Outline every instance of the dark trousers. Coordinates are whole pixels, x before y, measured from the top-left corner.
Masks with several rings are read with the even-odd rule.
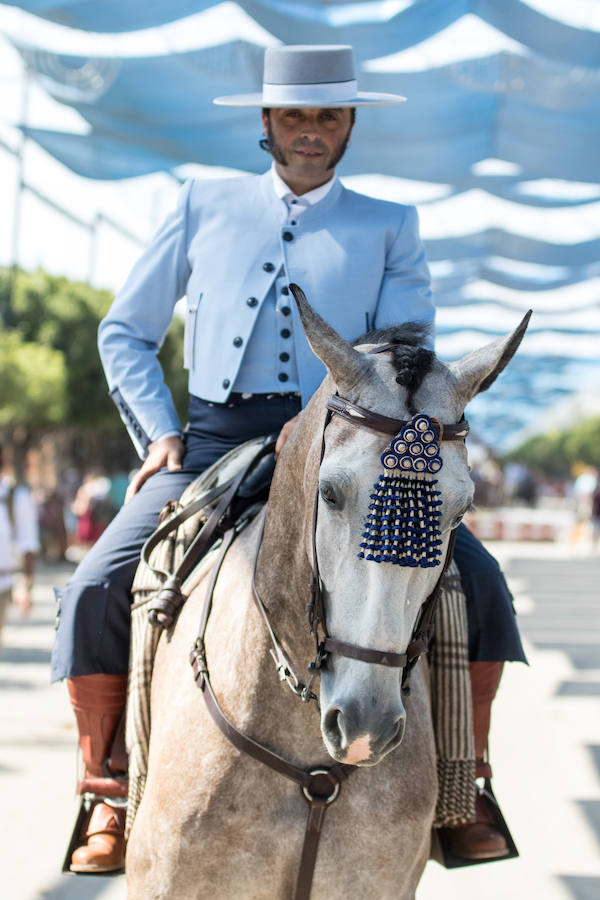
[[[95,673],[122,674],[128,671],[131,588],[143,544],[156,528],[159,512],[168,500],[177,500],[189,484],[223,455],[243,442],[262,435],[279,432],[284,423],[300,411],[300,400],[292,395],[274,395],[269,400],[263,395],[255,395],[232,406],[213,404],[190,396],[189,423],[184,438],[186,450],[181,471],[170,472],[165,468],[147,480],[139,491],[120,511],[87,554],[65,587],[55,589],[58,606],[57,631],[51,659],[51,681]]]
[[[300,402],[296,397],[275,395],[270,399],[256,395],[232,407],[209,403],[194,397],[190,398],[189,423],[185,436],[186,453],[181,471],[173,472],[163,469],[149,479],[127,505],[123,507],[85,557],[65,587],[55,589],[58,605],[57,632],[51,662],[51,681],[97,673],[122,674],[128,671],[131,587],[143,544],[156,527],[159,512],[168,500],[177,500],[190,483],[225,453],[247,440],[277,431],[300,410]],[[457,538],[455,555],[466,590],[471,659],[490,660],[525,660],[516,625],[511,596],[497,563],[465,527],[461,525]]]

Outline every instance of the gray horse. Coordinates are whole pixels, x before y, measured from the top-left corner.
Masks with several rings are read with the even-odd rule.
[[[326,818],[310,897],[410,900],[428,860],[437,781],[426,664],[421,660],[412,671],[410,696],[402,691],[399,669],[332,654],[320,677],[320,719],[311,705],[301,703],[274,674],[270,637],[250,594],[257,549],[256,585],[287,655],[301,672],[316,653],[304,615],[313,554],[313,507],[319,497],[315,547],[323,585],[328,630],[338,641],[398,653],[406,651],[422,603],[437,581],[440,569],[379,564],[357,556],[371,492],[382,470],[380,457],[390,437],[334,416],[322,441],[326,402],[332,392],[385,416],[407,419],[416,409],[447,424],[458,423],[469,400],[492,383],[516,351],[527,325],[448,366],[433,357],[408,390],[400,386],[393,352],[369,353],[373,346],[350,347],[297,295],[307,340],[330,372],[285,445],[275,471],[261,545],[257,519],[233,543],[219,574],[205,642],[213,687],[225,713],[239,730],[302,768],[327,767],[334,760],[358,765]],[[193,678],[188,660],[210,574],[210,559],[199,567],[197,584],[182,611],[172,637],[159,642],[152,685],[152,728],[147,785],[128,844],[126,868],[130,900],[281,900],[292,896],[302,849],[307,806],[300,791],[287,780],[235,748],[214,725]],[[440,525],[443,555],[452,530],[472,503],[473,488],[463,442],[442,443],[443,466],[437,477],[443,501]]]

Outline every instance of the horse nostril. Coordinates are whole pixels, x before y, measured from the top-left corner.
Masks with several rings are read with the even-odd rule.
[[[405,714],[401,715],[396,722],[396,729],[395,734],[393,739],[398,741],[399,744],[402,740],[404,735],[406,720]]]
[[[324,731],[332,742],[339,744],[341,743],[342,735],[340,724],[341,710],[334,707],[329,709],[325,715],[323,723]]]

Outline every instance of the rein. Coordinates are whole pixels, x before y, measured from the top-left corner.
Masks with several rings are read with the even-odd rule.
[[[190,659],[196,683],[201,690],[211,717],[224,736],[238,749],[297,784],[309,805],[304,841],[293,900],[309,900],[321,832],[327,807],[338,798],[341,788],[341,783],[355,770],[355,766],[338,763],[326,768],[302,769],[242,733],[234,726],[221,709],[210,680],[204,640],[219,572],[226,555],[234,539],[248,523],[248,518],[225,533],[218,557],[213,568],[204,603],[199,633],[190,655]],[[279,647],[271,628],[268,624],[272,638]]]
[[[211,717],[226,738],[238,749],[297,784],[309,805],[303,846],[293,900],[309,900],[310,896],[320,837],[326,810],[339,796],[342,782],[355,770],[357,766],[338,763],[326,768],[301,769],[239,731],[222,711],[211,684],[206,655],[205,636],[219,574],[225,557],[235,538],[251,519],[249,514],[224,534],[218,557],[214,564],[204,602],[199,632],[189,657],[195,680],[202,693]],[[442,579],[452,559],[456,531],[451,534],[443,566],[434,588],[422,606],[411,640],[405,653],[378,650],[354,645],[331,638],[326,627],[322,581],[320,576],[316,548],[316,537],[319,491],[317,483],[313,513],[312,538],[312,568],[310,584],[310,598],[307,609],[310,632],[315,637],[316,653],[314,661],[309,664],[310,679],[305,685],[297,678],[291,663],[277,638],[255,584],[256,569],[264,528],[264,520],[256,553],[252,585],[253,598],[263,618],[273,644],[271,652],[281,680],[285,680],[295,694],[306,702],[319,700],[310,687],[331,652],[369,663],[401,668],[403,691],[408,692],[408,678],[420,655],[428,649]],[[394,435],[407,423],[374,413],[333,394],[327,404],[327,412],[322,435],[320,465],[325,453],[325,431],[334,413],[355,424]],[[464,440],[468,432],[468,424],[464,420],[457,425],[437,425],[438,440]]]

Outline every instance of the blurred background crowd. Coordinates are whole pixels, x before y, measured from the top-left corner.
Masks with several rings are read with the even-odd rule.
[[[600,552],[600,469],[586,460],[594,458],[600,443],[600,424],[598,420],[592,447],[591,421],[586,423],[590,436],[589,453],[583,442],[577,446],[577,428],[532,438],[506,454],[498,455],[475,436],[469,440],[471,476],[475,484],[475,508],[469,518],[470,526],[485,537],[542,540],[566,539],[575,544],[587,544]],[[77,561],[100,535],[122,504],[136,461],[125,435],[106,433],[89,435],[88,439],[65,430],[58,429],[38,437],[17,464],[17,454],[23,452],[23,446],[9,442],[3,454],[3,484],[29,490],[39,529],[39,552],[46,561]],[[562,439],[563,446],[570,440],[577,450],[575,455],[557,451]],[[503,528],[510,530],[509,522],[521,522],[520,534],[503,534]],[[495,530],[490,534],[491,522]]]

